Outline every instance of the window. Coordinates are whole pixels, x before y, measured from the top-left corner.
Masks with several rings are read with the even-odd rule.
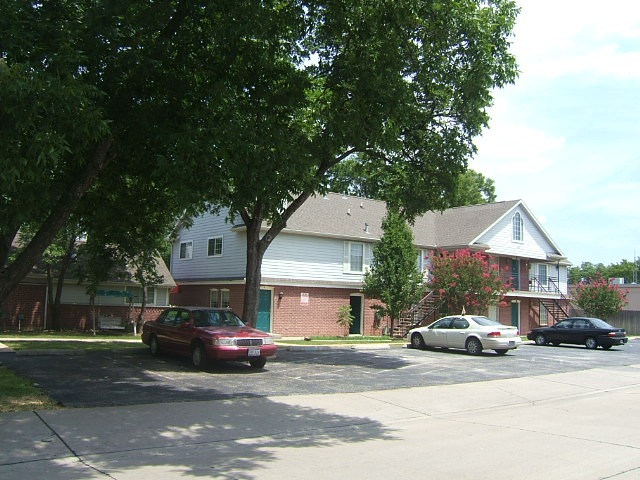
[[[364,273],[364,268],[365,260],[364,262],[365,247],[364,243],[348,242],[344,242],[344,254],[343,269],[345,273]]]
[[[179,258],[182,259],[191,259],[193,255],[193,242],[191,241],[180,242],[180,247]]]
[[[227,289],[220,289],[222,290],[214,289],[210,289],[210,306],[214,308],[230,308],[230,291]]]
[[[427,278],[429,274],[429,252],[424,249],[419,249],[417,264],[418,271],[423,274],[424,277]]]
[[[524,228],[522,216],[519,212],[516,212],[512,219],[512,240],[516,242],[523,242],[523,232]]]
[[[220,292],[220,304],[222,308],[229,308],[230,306],[230,291],[227,289],[222,289]]]
[[[545,264],[538,264],[538,274],[537,276],[539,281],[541,285],[546,286],[548,283],[548,272],[547,267],[549,267]]]
[[[540,305],[540,326],[547,326],[548,324],[548,311],[545,305],[541,304]]]
[[[210,292],[210,306],[214,308],[218,308],[220,307],[219,298],[219,291],[216,289],[211,289]]]
[[[212,256],[221,256],[223,251],[223,237],[208,238],[208,251],[207,255],[211,257]]]
[[[143,299],[143,287],[132,287],[128,289],[133,295],[133,304],[141,304]],[[156,287],[147,287],[146,296],[146,305],[156,305]]]

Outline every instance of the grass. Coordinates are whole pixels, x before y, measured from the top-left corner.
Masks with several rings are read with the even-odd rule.
[[[2,343],[8,347],[16,351],[21,350],[84,350],[88,351],[103,350],[111,350],[115,348],[139,348],[144,346],[143,341],[137,342],[107,341],[98,341],[94,342],[79,340],[59,340],[3,340]]]
[[[337,336],[333,337],[325,336],[318,336],[316,337],[307,337],[307,340],[277,340],[277,343],[301,345],[344,344],[364,344],[387,343],[399,343],[404,344],[408,343],[408,339],[398,339],[387,336],[376,336],[372,337],[362,336],[355,336],[351,337]]]
[[[58,409],[63,408],[53,400],[42,393],[40,389],[32,385],[30,381],[18,376],[6,367],[0,366],[0,413],[27,411],[39,409]]]

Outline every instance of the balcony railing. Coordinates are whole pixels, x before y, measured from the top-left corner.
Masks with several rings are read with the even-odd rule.
[[[514,275],[506,272],[502,277],[503,281],[507,282],[511,282],[513,288],[517,291],[524,291],[542,293],[565,294],[561,288],[557,277],[550,276],[543,278],[537,277],[529,278],[528,275]]]

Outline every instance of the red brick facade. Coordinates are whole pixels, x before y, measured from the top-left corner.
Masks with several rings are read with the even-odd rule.
[[[20,284],[11,294],[0,311],[0,330],[9,331],[36,331],[49,328],[45,321],[46,289],[45,285]],[[96,304],[94,308],[86,304],[61,304],[60,326],[61,330],[91,330],[93,326],[92,314],[95,310],[96,318],[102,315],[110,315],[121,318],[127,322],[132,321],[139,315],[140,308],[135,306],[130,309],[127,305],[117,306]],[[159,307],[147,307],[145,311],[145,320],[155,320],[163,309]]]
[[[272,290],[271,332],[285,337],[326,336],[338,336],[347,334],[346,329],[337,323],[337,312],[341,306],[350,304],[350,295],[361,295],[358,289],[282,286],[269,286],[264,288]],[[180,285],[179,292],[171,295],[171,303],[176,305],[209,306],[211,289],[229,289],[229,307],[239,315],[243,314],[244,285],[232,284],[230,285]],[[363,319],[360,333],[364,335],[380,335],[386,324],[376,324],[374,312],[370,307],[378,302],[363,297]]]

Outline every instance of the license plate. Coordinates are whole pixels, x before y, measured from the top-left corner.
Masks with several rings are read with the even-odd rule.
[[[508,345],[511,346],[515,346],[515,341],[509,341]]]
[[[249,348],[248,352],[248,356],[260,356],[260,349],[258,348]]]

